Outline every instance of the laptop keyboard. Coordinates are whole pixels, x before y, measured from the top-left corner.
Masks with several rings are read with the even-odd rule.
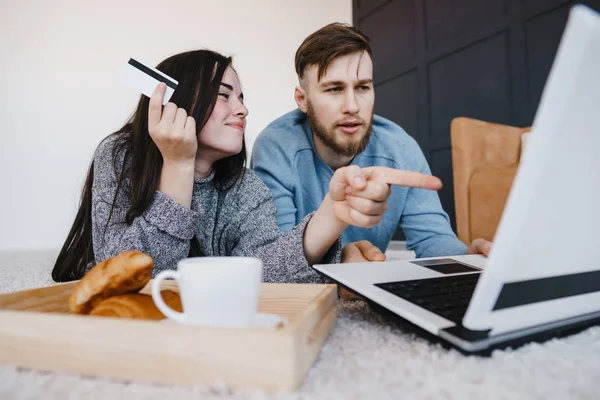
[[[391,282],[376,284],[375,285],[393,294],[443,317],[458,324],[461,324],[478,280],[480,276],[480,272],[475,274],[466,274],[436,278],[422,279],[409,281]]]

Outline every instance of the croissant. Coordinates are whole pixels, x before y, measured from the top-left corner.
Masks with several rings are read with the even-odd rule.
[[[158,320],[164,319],[165,317],[156,306],[151,296],[146,294],[133,293],[119,295],[113,296],[104,300],[94,307],[90,313],[91,316],[99,316],[123,318],[137,319]],[[182,312],[182,306],[179,294],[170,290],[163,290],[161,293],[165,303],[176,311]]]
[[[96,265],[75,285],[69,299],[69,308],[72,313],[87,314],[104,300],[110,297],[127,293],[137,293],[151,280],[153,265],[153,259],[145,253],[131,250],[123,252]]]

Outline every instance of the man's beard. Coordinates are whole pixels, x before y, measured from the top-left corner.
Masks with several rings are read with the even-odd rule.
[[[348,157],[352,157],[361,152],[365,149],[369,141],[372,129],[373,118],[374,112],[371,113],[366,132],[360,140],[356,141],[337,141],[335,130],[338,126],[337,123],[334,125],[328,128],[323,125],[316,119],[314,110],[310,101],[307,103],[307,116],[313,132],[324,144],[336,153],[342,156]],[[364,121],[361,121],[364,125]]]

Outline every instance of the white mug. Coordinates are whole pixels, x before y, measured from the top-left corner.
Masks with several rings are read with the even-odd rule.
[[[249,326],[256,317],[262,280],[262,261],[256,258],[244,257],[194,257],[180,260],[177,265],[177,271],[167,270],[160,273],[155,277],[152,283],[152,297],[157,307],[166,317],[179,323],[212,326],[223,326],[232,327]],[[178,282],[183,309],[183,313],[176,311],[167,306],[161,295],[161,283],[166,278],[173,278]]]

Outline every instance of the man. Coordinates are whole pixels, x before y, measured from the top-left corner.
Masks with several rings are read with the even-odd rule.
[[[430,174],[430,169],[422,152],[415,140],[396,124],[374,114],[373,68],[369,38],[355,28],[344,24],[335,23],[326,26],[307,37],[296,52],[295,63],[299,83],[294,95],[298,108],[272,122],[259,134],[253,148],[251,166],[271,190],[277,210],[278,223],[282,230],[290,230],[307,214],[317,209],[328,191],[329,182],[338,168],[353,165],[368,173],[368,167],[379,166]],[[381,222],[372,228],[348,227],[342,235],[344,245],[353,243],[366,240],[385,252],[395,230],[401,225],[407,238],[407,247],[415,251],[417,258],[481,253],[488,255],[492,243],[478,238],[468,247],[459,240],[451,229],[448,216],[442,208],[437,193],[429,190],[391,185],[388,207]],[[361,207],[361,198],[349,194],[347,201],[354,207]]]

